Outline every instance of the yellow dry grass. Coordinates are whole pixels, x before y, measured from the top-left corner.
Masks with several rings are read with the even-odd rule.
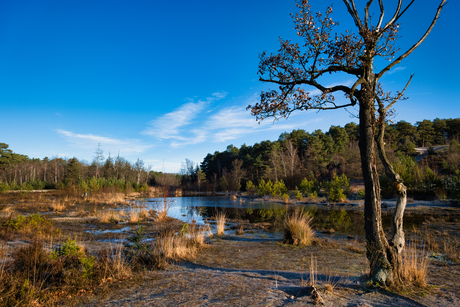
[[[311,245],[314,237],[314,232],[311,226],[312,220],[312,216],[308,212],[304,212],[300,210],[296,210],[291,214],[287,214],[285,218],[284,225],[284,244],[292,244],[298,246],[307,246]]]
[[[51,209],[54,211],[60,212],[65,210],[66,206],[64,201],[60,202],[62,201],[59,199],[55,200],[53,200],[50,205]]]
[[[139,214],[139,213],[133,210],[129,213],[128,219],[129,223],[138,223],[140,219]]]
[[[403,252],[403,262],[401,276],[402,281],[404,285],[412,285],[423,288],[427,288],[426,276],[427,278],[428,260],[426,251],[424,247],[419,248],[414,241],[411,241],[406,247]]]
[[[100,211],[96,213],[96,217],[100,223],[109,223],[115,221],[120,221],[122,216],[123,212],[111,210],[103,210],[105,211]]]
[[[218,213],[216,217],[217,227],[217,235],[220,236],[225,234],[225,227],[226,217],[225,213],[221,212],[219,213]]]
[[[143,210],[139,212],[139,218],[144,221],[146,221],[149,217],[150,215],[148,211],[147,210]]]

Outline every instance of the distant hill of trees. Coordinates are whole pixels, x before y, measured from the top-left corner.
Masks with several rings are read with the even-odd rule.
[[[332,125],[327,133],[320,130],[309,133],[304,130],[294,130],[289,133],[282,133],[276,141],[262,141],[251,146],[243,145],[239,148],[229,144],[226,151],[210,153],[203,160],[200,170],[205,174],[206,182],[201,188],[207,190],[233,190],[244,189],[247,180],[256,183],[261,179],[275,181],[283,180],[289,190],[299,186],[303,178],[325,181],[331,179],[334,174],[343,174],[352,179],[360,179],[362,174],[358,144],[359,128],[356,123],[348,123],[343,127]],[[386,148],[390,159],[409,187],[410,192],[428,196],[440,193],[441,199],[446,193],[446,184],[440,183],[450,176],[458,176],[460,164],[460,147],[458,143],[460,132],[460,118],[452,119],[437,119],[432,121],[424,120],[413,125],[403,120],[387,126],[385,136]],[[420,147],[429,147],[434,145],[449,145],[442,149],[435,151],[431,149],[423,160],[416,164],[414,157],[419,154],[413,148]],[[383,193],[391,193],[391,189],[388,185],[382,167],[380,166]]]

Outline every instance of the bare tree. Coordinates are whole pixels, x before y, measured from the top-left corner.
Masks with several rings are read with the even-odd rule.
[[[102,151],[100,143],[98,143],[98,146],[96,152],[95,151],[96,156],[94,157],[94,161],[96,165],[96,171],[95,175],[97,179],[99,176],[100,171],[99,169],[101,164],[104,159],[103,155],[103,151]]]
[[[141,173],[144,167],[144,162],[138,158],[135,164],[135,168],[137,175],[137,184],[139,184],[140,183]]]
[[[243,165],[243,160],[239,159],[236,159],[232,161],[232,170],[230,174],[230,175],[232,182],[232,187],[235,191],[239,191],[241,187],[241,179],[245,176],[246,172],[242,167]]]
[[[296,0],[299,12],[293,15],[297,35],[305,42],[301,46],[288,40],[280,40],[281,45],[278,53],[268,55],[264,51],[260,56],[259,70],[260,80],[278,85],[278,90],[262,91],[260,102],[247,107],[259,121],[268,117],[287,118],[293,111],[314,109],[319,110],[339,109],[349,107],[359,107],[359,144],[362,169],[365,186],[365,228],[367,243],[367,254],[370,264],[372,281],[384,284],[401,278],[400,271],[402,267],[402,253],[405,243],[402,222],[407,199],[406,190],[401,178],[394,170],[386,157],[383,140],[386,118],[392,112],[394,104],[403,97],[404,92],[411,80],[411,76],[403,90],[395,94],[385,93],[379,81],[383,75],[412,53],[425,39],[431,31],[437,20],[446,0],[441,0],[429,27],[413,46],[400,54],[395,46],[399,27],[399,20],[416,0],[403,7],[402,0],[398,0],[395,10],[384,23],[384,0],[368,0],[360,17],[354,0],[343,0],[346,7],[356,26],[356,32],[347,31],[340,33],[335,32],[335,27],[339,24],[330,17],[333,10],[330,6],[324,15],[320,13],[312,14],[307,0]],[[377,155],[381,160],[397,194],[397,203],[393,216],[390,237],[387,241],[382,225],[381,214],[380,186],[376,163]],[[327,74],[348,75],[354,77],[355,81],[351,86],[343,85],[325,86],[320,78]],[[382,70],[377,69],[373,62],[377,59],[387,61]],[[334,99],[336,93],[343,93],[347,99],[342,103]],[[320,95],[312,95],[307,91],[308,87],[319,90]],[[374,14],[370,11],[372,3],[378,14]],[[371,16],[379,16],[372,21]]]
[[[275,182],[279,180],[278,179],[279,165],[281,161],[279,150],[279,143],[273,143],[277,145],[275,146],[273,146],[271,150],[269,155],[270,163],[271,163],[274,174],[274,180]]]
[[[283,156],[286,162],[285,163],[287,166],[289,173],[290,178],[291,180],[291,184],[293,183],[294,173],[296,169],[298,169],[299,162],[298,151],[297,149],[289,139],[285,144],[285,153]]]

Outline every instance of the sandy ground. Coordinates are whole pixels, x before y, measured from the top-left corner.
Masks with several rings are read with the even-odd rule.
[[[312,298],[311,276],[309,266],[312,255],[317,263],[316,286],[322,299],[322,305],[329,306],[460,306],[458,283],[459,277],[458,266],[455,267],[456,272],[450,272],[455,282],[447,286],[432,286],[430,291],[414,294],[409,292],[393,293],[379,289],[373,289],[366,287],[362,272],[367,270],[367,262],[362,254],[348,251],[342,248],[313,246],[304,248],[295,248],[284,246],[269,239],[263,239],[239,237],[228,237],[224,239],[214,239],[195,261],[182,263],[171,266],[168,270],[147,273],[143,282],[133,286],[112,291],[102,296],[87,298],[77,306],[309,306],[318,305],[318,301]],[[437,271],[436,264],[430,264],[435,274],[449,273]],[[327,290],[326,283],[334,286],[333,290]]]
[[[312,297],[312,258],[315,264],[313,272],[316,272],[315,284],[325,306],[460,306],[460,261],[452,261],[439,252],[422,254],[429,260],[428,275],[429,289],[412,291],[405,289],[397,293],[367,287],[365,276],[368,270],[368,263],[364,254],[365,248],[362,237],[332,234],[318,233],[322,240],[320,245],[298,248],[282,245],[281,234],[269,232],[265,229],[256,229],[238,237],[229,231],[226,237],[212,238],[195,259],[170,265],[166,270],[145,272],[142,279],[114,283],[108,290],[93,292],[98,294],[74,298],[61,302],[66,306],[308,306],[318,302]],[[68,237],[78,235],[80,244],[85,245],[90,253],[96,253],[99,249],[112,246],[133,232],[136,224],[131,225],[131,232],[98,233],[97,230],[120,230],[127,225],[98,223],[92,216],[77,216],[74,212],[60,212],[48,214]],[[446,202],[416,202],[408,203],[406,215],[408,219],[415,216],[424,217],[420,228],[433,235],[431,244],[449,244],[460,241],[460,209],[452,207]],[[356,211],[363,210],[360,201],[344,204],[317,204],[323,208]],[[31,242],[20,238],[7,243],[7,248],[11,250]],[[392,211],[393,202],[383,200],[383,213]],[[407,238],[417,238],[421,236],[418,230],[407,230]],[[149,225],[149,236],[158,230]]]

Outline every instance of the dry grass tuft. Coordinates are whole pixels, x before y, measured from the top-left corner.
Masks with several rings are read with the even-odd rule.
[[[237,235],[243,235],[244,233],[244,229],[243,225],[239,225],[239,226],[235,232]]]
[[[427,283],[426,281],[428,265],[427,254],[424,247],[420,249],[412,240],[406,247],[403,252],[403,262],[401,275],[402,283],[405,285],[413,285],[422,288],[427,288]]]
[[[342,279],[342,277],[333,276],[332,274],[327,273],[326,275],[326,279],[324,284],[325,290],[330,292],[333,293],[335,289]]]
[[[219,213],[218,213],[216,217],[217,227],[217,235],[220,236],[224,235],[225,233],[225,227],[226,217],[225,213],[221,212]]]
[[[97,218],[100,223],[109,223],[119,221],[121,220],[121,212],[119,212],[112,210],[105,210],[103,211],[97,212],[96,215]]]
[[[144,221],[148,221],[147,220],[150,216],[149,212],[147,210],[143,210],[139,212],[139,218]]]
[[[206,226],[201,226],[197,229],[195,226],[191,227],[189,234],[188,232],[190,242],[200,247],[205,245],[206,238],[208,237],[212,237],[213,235],[212,231],[209,225],[204,225]]]
[[[128,219],[129,223],[138,223],[140,219],[139,213],[133,210],[131,210],[131,212],[129,214]]]
[[[104,249],[99,252],[99,257],[102,269],[104,273],[103,282],[110,278],[120,279],[125,277],[129,277],[133,275],[132,269],[130,264],[124,256],[121,243],[117,248]]]
[[[60,198],[51,202],[50,206],[53,211],[61,212],[65,210],[66,206],[64,201],[61,202]]]
[[[189,245],[187,238],[180,236],[169,236],[167,237],[162,237],[158,238],[154,245],[155,249],[154,254],[162,255],[169,260],[188,259],[193,258],[196,254],[196,248]]]
[[[291,215],[286,215],[284,223],[284,237],[283,244],[291,244],[297,246],[307,246],[311,245],[314,237],[314,232],[311,226],[312,220],[312,216],[308,212],[304,212],[300,210],[295,210]]]
[[[168,198],[166,193],[163,200],[163,201],[157,204],[155,210],[156,208],[156,211],[157,217],[159,221],[165,221],[167,218],[168,213],[172,205],[173,201],[169,199]]]

